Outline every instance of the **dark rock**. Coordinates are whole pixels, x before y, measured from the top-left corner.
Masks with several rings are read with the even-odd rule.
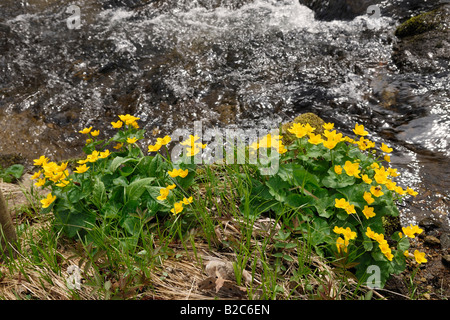
[[[300,4],[304,5],[311,9],[315,12],[315,18],[319,20],[329,21],[336,20],[352,20],[358,16],[369,14],[367,13],[368,7],[372,5],[377,5],[380,9],[380,16],[387,17],[402,21],[409,18],[414,15],[426,11],[431,10],[441,3],[441,0],[430,0],[426,1],[420,0],[396,0],[392,1],[372,0],[299,0]]]
[[[442,256],[442,261],[445,266],[450,267],[450,254],[447,254]]]
[[[363,0],[334,0],[330,1],[326,0],[300,0],[300,4],[302,4],[313,10],[315,13],[315,18],[319,20],[329,21],[336,20],[353,20],[357,16],[361,15],[366,14],[368,7],[373,4],[379,1]]]
[[[404,72],[434,73],[437,72],[448,72],[450,65],[450,5],[444,5],[430,12],[425,13],[407,20],[397,29],[395,34],[401,40],[393,47],[393,60],[399,69]]]
[[[423,228],[427,232],[440,227],[441,226],[441,222],[432,217],[428,217],[423,219],[419,222],[419,226]]]
[[[445,250],[449,249],[450,247],[450,234],[446,232],[447,233],[442,233],[440,237],[441,248]]]

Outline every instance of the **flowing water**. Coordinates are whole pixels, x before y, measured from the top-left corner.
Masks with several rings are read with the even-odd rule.
[[[77,131],[88,125],[98,128],[106,135],[111,133],[109,124],[118,114],[129,113],[141,117],[140,125],[150,132],[156,128],[169,135],[176,128],[193,129],[193,122],[200,119],[204,128],[273,128],[303,112],[314,112],[327,121],[335,122],[338,129],[350,134],[355,123],[363,123],[371,133],[370,138],[379,143],[384,142],[393,147],[392,165],[401,171],[400,183],[414,188],[421,193],[401,207],[403,223],[414,223],[430,215],[449,225],[450,188],[450,119],[449,70],[428,74],[399,72],[392,59],[392,49],[396,39],[393,33],[398,22],[389,17],[374,18],[364,15],[349,21],[316,21],[312,11],[295,0],[276,0],[112,1],[2,0],[0,12],[0,73],[0,153],[21,153],[30,160],[44,154],[56,160],[78,155],[84,142]],[[73,11],[66,11],[71,4],[80,8],[80,20],[75,19]]]

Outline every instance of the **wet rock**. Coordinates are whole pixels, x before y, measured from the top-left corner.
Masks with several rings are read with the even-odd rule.
[[[319,20],[329,21],[336,20],[353,20],[357,16],[362,15],[366,13],[368,6],[378,1],[362,0],[334,0],[330,1],[324,0],[300,0],[299,2],[313,10],[315,13],[315,18]]]
[[[336,20],[352,20],[358,16],[367,14],[368,7],[372,5],[377,5],[380,9],[380,15],[386,17],[391,17],[397,20],[403,20],[408,18],[412,15],[425,11],[430,10],[442,2],[439,0],[430,0],[426,1],[420,0],[396,0],[392,1],[372,0],[299,0],[300,4],[307,6],[315,12],[315,18],[319,20],[329,21]]]
[[[402,72],[418,72],[422,73],[441,72],[447,72],[450,66],[450,4],[444,5],[435,10],[418,15],[406,21],[396,29],[395,35],[401,40],[393,47],[393,60]]]

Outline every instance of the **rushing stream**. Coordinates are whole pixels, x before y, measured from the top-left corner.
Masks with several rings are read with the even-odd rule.
[[[445,68],[435,73],[400,73],[392,59],[392,49],[396,39],[393,33],[398,23],[393,17],[382,16],[378,18],[362,15],[351,21],[319,21],[314,18],[314,12],[295,0],[118,1],[0,0],[0,153],[21,153],[30,160],[44,154],[56,160],[76,156],[84,142],[78,131],[86,126],[95,126],[106,135],[110,133],[110,122],[115,121],[118,114],[128,113],[141,117],[140,125],[150,132],[156,128],[167,134],[180,127],[192,129],[194,120],[203,120],[203,127],[273,128],[303,112],[314,112],[327,121],[335,122],[338,129],[350,134],[355,123],[363,123],[371,133],[370,139],[393,146],[392,166],[400,168],[400,183],[414,188],[421,193],[402,208],[403,223],[415,223],[426,216],[434,216],[449,225],[450,191],[450,97],[449,70]],[[72,4],[80,9],[79,20],[75,19],[73,11],[67,10]]]

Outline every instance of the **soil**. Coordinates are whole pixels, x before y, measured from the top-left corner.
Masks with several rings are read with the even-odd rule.
[[[410,299],[435,300],[448,300],[450,297],[450,270],[449,257],[445,261],[445,256],[450,254],[450,249],[447,242],[441,241],[450,234],[438,229],[432,229],[424,232],[411,241],[411,246],[408,252],[413,253],[416,249],[426,253],[427,262],[419,265],[415,262],[414,258],[408,259],[406,270],[402,274],[391,277],[386,284],[382,294],[389,299],[396,300]]]

